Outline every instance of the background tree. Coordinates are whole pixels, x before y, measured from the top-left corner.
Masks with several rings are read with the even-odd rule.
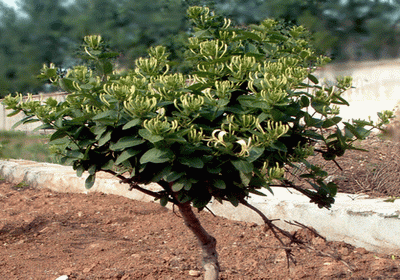
[[[4,4],[0,3],[0,15],[1,19],[0,32],[0,61],[2,62],[2,66],[0,69],[0,94],[3,98],[7,94],[10,89],[13,93],[20,87],[15,84],[11,82],[17,78],[17,71],[16,69],[22,61],[16,61],[15,56],[19,51],[18,49],[19,45],[17,41],[16,42],[17,37],[12,35],[14,32],[18,32],[16,24],[17,17],[16,12],[12,9],[5,6]]]
[[[329,1],[301,0],[295,0],[287,1],[276,0],[266,2],[269,11],[268,15],[272,17],[284,19],[287,22],[303,25],[308,29],[313,32],[316,46],[320,51],[329,53],[339,60],[347,60],[374,59],[394,57],[398,57],[400,43],[399,39],[400,33],[400,28],[399,24],[400,16],[400,2],[396,0],[395,1],[373,0],[368,1],[358,0],[348,0],[344,1],[340,0]]]
[[[61,65],[67,52],[68,38],[66,35],[68,28],[62,24],[62,20],[66,16],[67,12],[61,4],[64,1],[37,0],[23,0],[20,7],[24,16],[18,15],[14,10],[2,5],[0,7],[0,14],[1,22],[0,29],[1,33],[0,38],[0,56],[2,59],[2,66],[0,81],[2,81],[0,85],[3,96],[10,91],[30,92],[40,90],[42,83],[32,74],[42,67],[43,63],[55,62]]]
[[[246,201],[250,194],[265,195],[273,185],[297,190],[308,197],[320,207],[331,207],[337,190],[334,183],[326,183],[327,172],[307,161],[308,156],[318,152],[324,159],[334,161],[349,149],[355,149],[352,143],[367,136],[369,131],[366,127],[380,127],[388,121],[391,112],[380,114],[381,121],[378,125],[360,120],[345,124],[344,133],[337,125],[340,121],[338,105],[349,105],[340,95],[351,86],[351,78],[341,78],[335,86],[321,86],[311,73],[329,60],[316,54],[307,40],[309,34],[301,27],[286,27],[271,19],[248,27],[233,27],[230,20],[215,14],[206,7],[195,6],[188,9],[188,15],[193,24],[193,32],[187,42],[184,60],[190,62],[189,75],[171,72],[166,48],[161,46],[150,48],[148,57],[136,59],[133,70],[119,74],[113,70],[110,60],[118,55],[106,49],[101,36],[87,36],[83,47],[88,59],[98,67],[76,66],[61,76],[54,64],[42,68],[41,76],[71,93],[63,103],[50,98],[43,104],[37,101],[22,102],[21,95],[6,97],[4,103],[16,113],[22,111],[28,116],[21,122],[42,121],[43,127],[56,129],[50,140],[52,144],[59,145],[63,162],[71,164],[79,176],[87,170],[86,188],[92,187],[98,170],[111,173],[134,189],[154,197],[164,206],[169,202],[177,206],[186,225],[195,235],[201,246],[206,279],[218,279],[219,265],[215,239],[205,231],[191,208],[203,210],[212,199],[237,205],[241,204],[256,212],[282,244],[290,259],[290,245],[299,241],[293,235],[279,228],[260,211]],[[294,185],[284,174],[298,168],[298,163],[306,167],[297,173],[309,186]],[[162,190],[156,193],[145,186],[151,182],[159,184]],[[289,238],[289,243],[285,244],[281,236]]]
[[[348,60],[389,58],[398,56],[400,43],[399,18],[400,5],[398,1],[371,0],[367,1],[355,0],[342,1],[288,0],[249,0],[243,1],[231,0],[156,0],[151,2],[140,0],[135,1],[99,0],[50,1],[46,0],[19,0],[19,4],[21,11],[17,12],[0,4],[0,56],[3,67],[0,71],[0,96],[6,92],[29,92],[36,93],[40,91],[53,90],[49,85],[43,85],[30,74],[39,71],[42,64],[52,61],[66,70],[82,62],[74,55],[86,34],[98,34],[109,40],[111,48],[124,54],[118,58],[119,68],[131,68],[136,58],[145,55],[148,47],[161,44],[166,46],[170,54],[171,66],[174,71],[187,71],[187,65],[181,61],[184,38],[191,29],[187,20],[183,15],[189,5],[211,6],[219,13],[231,17],[234,25],[245,26],[262,20],[267,17],[272,17],[283,21],[287,24],[301,24],[311,31],[317,52],[329,55],[337,60]]]

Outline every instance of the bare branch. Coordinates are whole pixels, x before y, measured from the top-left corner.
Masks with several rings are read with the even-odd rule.
[[[129,185],[129,189],[130,191],[133,189],[137,190],[143,193],[153,197],[159,199],[163,197],[162,195],[156,192],[151,191],[141,187],[141,186],[134,182],[133,181],[131,178],[127,178],[124,176],[114,171],[110,170],[102,170],[105,172],[109,173],[113,175],[119,179],[121,183],[125,183]]]
[[[212,209],[210,209],[206,206],[205,207],[214,217],[218,217],[210,210]]]

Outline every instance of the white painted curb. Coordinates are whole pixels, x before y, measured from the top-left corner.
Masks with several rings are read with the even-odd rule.
[[[289,221],[297,221],[315,229],[329,240],[336,241],[343,241],[358,247],[363,247],[371,251],[388,254],[400,255],[400,199],[390,202],[384,202],[385,199],[370,199],[366,196],[352,195],[339,193],[336,198],[336,202],[330,210],[320,209],[314,204],[309,203],[308,199],[299,193],[281,188],[273,188],[274,195],[267,193],[268,197],[254,196],[248,201],[262,211],[271,219],[279,219]],[[83,193],[94,191],[118,195],[145,202],[153,201],[153,198],[134,190],[129,192],[127,185],[120,184],[117,179],[106,173],[99,173],[94,186],[89,191],[84,188],[84,181],[87,175],[78,178],[72,168],[55,164],[43,163],[21,160],[10,160],[8,161],[0,161],[0,175],[3,179],[16,184],[23,182],[33,187],[49,189],[60,192]],[[259,216],[244,206],[234,207],[228,203],[221,204],[215,201],[208,206],[214,214],[231,219],[261,224],[262,222]],[[290,230],[295,228],[284,222],[278,222],[280,226]],[[148,186],[153,190],[160,190],[159,186],[155,184]]]

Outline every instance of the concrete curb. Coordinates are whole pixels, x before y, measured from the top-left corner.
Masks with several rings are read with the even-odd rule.
[[[249,202],[260,210],[270,219],[281,218],[282,222],[276,222],[282,227],[290,230],[296,228],[283,221],[296,221],[314,228],[323,236],[332,241],[343,241],[357,247],[363,247],[368,250],[387,254],[400,255],[400,199],[390,202],[386,202],[382,199],[370,199],[366,196],[343,194],[339,193],[331,210],[320,209],[314,204],[309,203],[308,199],[299,193],[280,188],[273,188],[274,195],[267,193],[267,197],[254,196],[250,198]],[[94,191],[118,195],[145,202],[153,201],[153,198],[137,191],[129,191],[126,185],[120,184],[118,180],[106,173],[99,173],[94,186],[89,190],[85,190],[84,183],[87,173],[80,178],[76,176],[75,171],[70,167],[53,164],[19,160],[11,160],[7,161],[0,161],[0,176],[7,181],[17,184],[23,182],[33,187],[50,189],[58,192],[81,193],[86,193]],[[213,201],[208,207],[217,215],[230,219],[257,223],[262,224],[261,218],[256,214],[243,206],[234,207],[228,203],[223,204]],[[153,190],[160,190],[159,186],[155,184],[146,186]]]

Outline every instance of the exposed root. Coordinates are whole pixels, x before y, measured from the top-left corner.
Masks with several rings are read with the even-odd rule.
[[[280,228],[274,224],[272,220],[268,219],[261,211],[243,199],[239,202],[242,204],[255,212],[261,217],[263,221],[268,227],[271,231],[276,239],[282,244],[282,247],[285,251],[287,259],[287,265],[289,266],[291,262],[295,264],[296,264],[296,261],[292,253],[292,249],[291,245],[294,244],[303,244],[304,242],[296,237],[296,233],[292,234],[291,233]],[[279,235],[279,233],[288,238],[289,238],[289,242],[285,243]]]
[[[301,223],[297,221],[289,222],[291,221],[284,221],[287,223],[291,225],[297,226],[308,230],[312,232],[315,236],[319,237],[325,241],[326,241],[326,238],[319,234],[316,230]]]

